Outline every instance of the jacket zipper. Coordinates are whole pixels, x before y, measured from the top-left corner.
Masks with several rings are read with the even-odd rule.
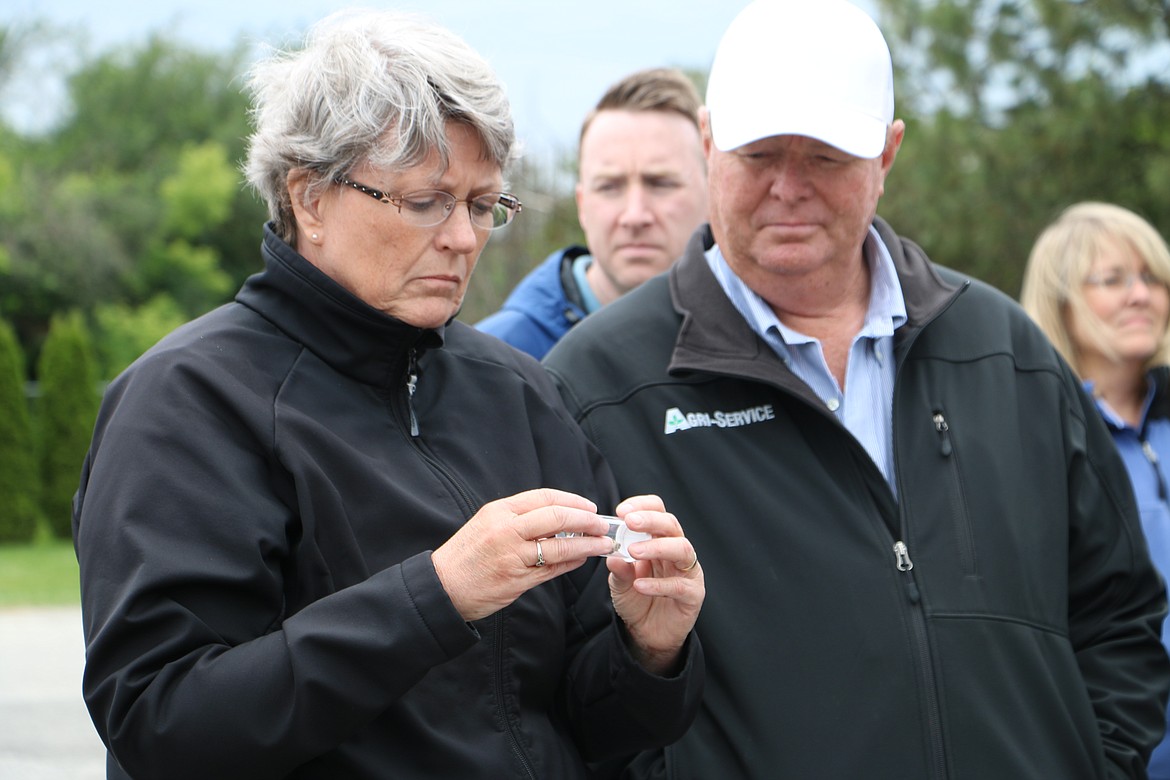
[[[948,482],[944,486],[950,498],[951,515],[949,519],[955,534],[962,572],[966,576],[973,576],[977,574],[974,540],[970,522],[966,510],[966,504],[958,463],[951,436],[951,430],[940,405],[936,404],[931,419],[940,439],[940,456],[947,462]]]
[[[412,347],[409,354],[405,398],[411,438],[417,451],[426,463],[450,486],[469,517],[474,513],[476,506],[471,490],[426,449],[420,437],[420,429],[413,405],[413,399],[419,383],[417,353]],[[505,704],[504,681],[503,613],[506,609],[492,614],[490,634],[493,638],[494,664],[492,686],[498,715],[507,732],[510,748],[528,778],[536,779],[536,774],[516,732],[515,726]]]
[[[1162,471],[1157,453],[1143,435],[1140,439],[1140,444],[1143,454],[1152,466],[1157,484],[1159,498],[1163,503],[1167,502],[1168,496],[1167,486]]]
[[[416,392],[419,380],[417,353],[412,349],[410,353],[406,382],[404,386],[405,407],[410,431],[410,438],[416,451],[424,461],[451,490],[459,502],[467,517],[471,517],[480,505],[473,492],[458,476],[447,469],[443,463],[430,453],[421,437],[420,425],[413,407],[413,398]]]
[[[914,565],[907,545],[901,538],[894,541],[895,566],[899,574],[905,578],[911,630],[917,655],[917,665],[925,700],[925,713],[928,731],[929,759],[932,777],[943,780],[947,777],[945,744],[942,731],[942,716],[937,685],[934,676],[934,665],[931,657],[925,611],[921,601],[921,593],[913,573]],[[965,284],[901,345],[896,345],[895,354],[897,360],[892,416],[897,417],[899,376],[904,362],[901,358],[907,354],[920,333],[956,300],[965,289]],[[948,459],[954,454],[949,425],[941,411],[932,412],[932,422],[939,437],[940,455]],[[899,463],[898,428],[896,422],[892,427],[895,479],[900,480],[901,469]],[[906,537],[906,518],[900,506],[898,512],[902,538]],[[905,491],[899,488],[898,495],[905,495]]]
[[[407,373],[406,394],[406,405],[409,419],[410,433],[412,438],[417,438],[419,435],[419,429],[417,419],[413,407],[413,399],[417,386],[418,377],[417,354],[416,350],[412,348],[409,353],[409,360]]]
[[[915,576],[911,573],[914,567],[907,544],[897,536],[905,536],[906,519],[900,507],[895,507],[900,533],[893,530],[893,521],[882,523],[894,544],[895,564],[900,576],[904,576],[913,643],[917,654],[917,667],[926,702],[925,711],[932,778],[943,780],[947,777],[945,744],[942,733],[942,719],[937,685],[934,678],[934,666],[930,652],[925,614]],[[896,369],[893,411],[897,415],[898,387],[897,375],[901,372],[904,356],[922,331],[953,304],[971,282],[964,282],[944,304],[939,307],[901,344],[895,344]],[[753,374],[738,372],[713,372],[717,376],[736,376],[758,382],[762,381],[805,402],[817,412],[836,419],[817,398],[811,397],[797,385],[763,379]],[[949,457],[951,445],[948,425],[944,417],[936,427],[940,437],[940,452]],[[895,423],[890,434],[894,437],[894,479],[900,481],[901,470],[898,463],[898,429]],[[904,491],[899,489],[896,494],[904,496]],[[882,487],[889,490],[883,478]]]
[[[920,662],[918,666],[922,677],[922,689],[925,695],[929,734],[932,777],[946,778],[945,751],[942,735],[940,708],[937,689],[933,679],[933,664],[931,660],[926,620],[921,602],[921,594],[912,571],[914,566],[906,543],[899,539],[893,545],[896,568],[905,579],[905,586],[908,600],[911,606],[910,612],[913,643]]]
[[[493,678],[493,692],[496,702],[498,715],[506,730],[511,750],[527,776],[533,780],[537,780],[535,771],[520,741],[514,724],[505,705],[503,680],[505,664],[503,642],[503,613],[507,608],[493,614],[491,618],[494,641],[495,663]]]
[[[952,447],[949,435],[949,425],[941,411],[935,411],[932,417],[933,422],[940,437],[940,454],[944,457],[949,457],[952,453]]]

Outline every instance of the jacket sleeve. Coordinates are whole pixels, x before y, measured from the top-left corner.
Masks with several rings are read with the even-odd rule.
[[[573,655],[567,674],[563,706],[573,728],[576,742],[585,759],[592,762],[631,758],[635,752],[665,746],[679,739],[692,724],[700,705],[706,676],[702,650],[698,637],[693,630],[683,646],[678,666],[671,676],[658,676],[643,669],[629,652],[630,637],[612,609],[608,585],[608,569],[602,563],[579,594],[572,574],[565,577],[565,588],[575,602],[570,611],[569,642],[581,649]]]
[[[1164,584],[1149,558],[1128,476],[1106,428],[1089,399],[1069,373],[1072,418],[1067,428],[1070,441],[1069,502],[1071,513],[1069,551],[1069,631],[1079,665],[1096,714],[1110,778],[1145,778],[1148,755],[1160,740],[1165,727],[1165,708],[1170,682],[1170,664],[1160,638],[1167,605]]]
[[[140,376],[108,392],[75,504],[75,530],[80,569],[87,658],[82,690],[94,721],[113,758],[134,778],[279,778],[350,737],[434,668],[478,641],[443,591],[426,552],[414,556],[295,611],[291,548],[298,532],[296,498],[282,495],[275,475],[279,468],[263,441],[265,427],[271,428],[271,413],[247,415],[199,383]]]
[[[576,743],[587,761],[606,761],[618,768],[636,752],[666,745],[679,739],[697,716],[706,678],[702,647],[693,630],[683,648],[678,666],[672,676],[658,676],[645,671],[630,654],[630,637],[614,611],[608,584],[608,569],[600,560],[596,566],[583,567],[561,578],[568,610],[567,641],[571,657],[560,703],[573,731]],[[620,499],[616,482],[604,458],[572,419],[547,375],[542,374],[539,384],[588,458],[599,506],[611,511]]]

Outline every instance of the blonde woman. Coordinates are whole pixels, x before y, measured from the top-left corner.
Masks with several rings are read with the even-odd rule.
[[[1152,559],[1165,579],[1170,572],[1170,503],[1166,460],[1170,458],[1170,396],[1167,385],[1170,350],[1170,253],[1163,238],[1145,219],[1126,209],[1107,203],[1086,202],[1073,205],[1041,233],[1031,252],[1021,296],[1023,305],[1086,384],[1110,430],[1130,473]],[[1170,743],[1163,741],[1154,751],[1148,769],[1153,780],[1170,780]],[[1170,634],[1163,627],[1163,643],[1170,647]]]

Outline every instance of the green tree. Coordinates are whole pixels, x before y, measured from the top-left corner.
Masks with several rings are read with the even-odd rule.
[[[75,309],[89,316],[101,305],[120,305],[132,311],[165,294],[191,318],[226,300],[259,263],[260,228],[266,218],[265,209],[243,185],[237,167],[248,131],[247,104],[239,79],[249,51],[242,45],[227,53],[201,51],[155,35],[143,44],[115,49],[94,57],[84,55],[67,83],[70,110],[50,129],[29,138],[0,130],[0,313],[12,322],[34,369],[53,314]],[[23,48],[52,45],[43,35]]]
[[[239,285],[222,269],[219,250],[205,242],[229,217],[233,195],[237,187],[237,174],[228,161],[226,149],[218,142],[209,142],[185,145],[179,155],[176,171],[161,182],[160,191],[163,206],[162,223],[159,235],[152,241],[138,275],[138,284],[146,295],[156,296],[162,292],[178,303],[190,318],[199,315],[226,299]]]
[[[39,360],[40,391],[39,410],[41,444],[42,504],[51,532],[62,539],[71,536],[71,502],[78,485],[81,466],[91,437],[98,404],[96,369],[94,352],[82,317],[77,312],[53,317]]]
[[[139,306],[118,303],[98,305],[94,313],[97,336],[95,340],[100,377],[114,377],[123,370],[134,360],[165,335],[184,323],[187,318],[182,309],[169,295],[160,294]]]
[[[1149,0],[1025,0],[879,0],[881,22],[895,60],[899,115],[907,120],[908,132],[879,211],[901,231],[920,242],[935,260],[976,275],[1016,296],[1029,249],[1039,231],[1068,204],[1087,199],[1113,201],[1139,212],[1170,235],[1170,115],[1164,59],[1170,48],[1167,22],[1170,6]]]
[[[59,165],[91,170],[133,171],[139,169],[172,170],[174,158],[187,142],[217,141],[230,149],[240,149],[247,121],[246,104],[238,77],[247,64],[248,49],[242,44],[226,54],[198,50],[164,35],[153,34],[143,44],[114,48],[87,61],[67,81],[72,112],[51,136],[52,145],[46,149]]]
[[[6,189],[22,196],[10,209],[0,204],[0,252],[7,261],[0,269],[0,311],[16,328],[27,355],[35,361],[54,312],[67,309],[86,310],[102,300],[116,299],[125,295],[125,281],[135,264],[126,244],[126,235],[115,225],[101,218],[94,206],[105,198],[99,180],[78,173],[54,180],[41,176],[27,157],[16,163],[9,188],[0,187],[0,203]]]
[[[0,220],[5,215],[16,213],[20,208],[19,199],[15,184],[15,172],[11,159],[3,152],[5,144],[0,144]],[[4,245],[0,243],[0,280],[4,279],[10,272],[11,266],[11,257]],[[0,296],[0,312],[4,307],[4,299]]]
[[[0,321],[0,542],[23,542],[33,540],[39,521],[38,470],[30,415],[25,390],[25,370],[24,359],[12,327],[6,322]]]

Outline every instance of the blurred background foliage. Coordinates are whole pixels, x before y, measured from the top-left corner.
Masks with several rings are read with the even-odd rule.
[[[35,69],[38,79],[59,78],[65,87],[65,107],[48,126],[30,132],[0,118],[0,320],[11,325],[17,344],[0,352],[17,356],[30,391],[37,453],[49,458],[41,372],[55,363],[42,357],[51,328],[81,329],[93,355],[92,380],[99,388],[167,331],[230,299],[245,277],[258,269],[263,207],[243,185],[239,169],[249,125],[241,78],[250,61],[247,47],[210,52],[158,33],[134,45],[93,53],[74,45],[73,32],[37,25],[17,28],[0,25],[0,93]],[[934,260],[977,276],[1015,297],[1035,234],[1065,206],[1084,199],[1113,201],[1139,212],[1166,234],[1170,229],[1170,5],[1152,0],[877,0],[880,23],[890,42],[896,66],[897,115],[907,121],[907,136],[878,211],[903,234],[919,242]],[[497,308],[514,284],[549,252],[582,239],[573,201],[577,150],[563,149],[552,164],[520,159],[508,178],[525,207],[519,220],[488,242],[460,317],[472,323]],[[707,63],[662,63],[686,68],[702,84]],[[79,465],[83,452],[51,456]],[[87,426],[86,410],[72,409],[76,425]],[[41,502],[60,515],[60,496]],[[44,73],[44,62],[54,63],[60,72]],[[777,73],[774,78],[801,78],[801,74]],[[0,507],[17,505],[0,494]],[[69,51],[69,57],[37,55]]]
[[[168,330],[226,300],[257,264],[257,247],[265,210],[241,184],[237,166],[248,130],[247,104],[238,80],[248,63],[244,47],[227,52],[202,52],[157,35],[133,47],[98,54],[79,62],[65,78],[66,109],[56,124],[35,134],[21,134],[9,127],[0,127],[0,315],[14,325],[33,374],[53,315],[65,311],[78,311],[92,330],[100,378],[108,379]],[[8,64],[30,54],[29,49],[57,42],[44,28],[6,31],[0,35],[0,78],[19,72]]]
[[[941,262],[985,279],[1014,297],[1032,239],[1059,210],[1078,199],[1107,199],[1134,209],[1165,231],[1170,228],[1170,5],[1146,0],[878,0],[879,19],[894,52],[899,115],[909,128],[879,212]],[[76,57],[61,76],[67,107],[50,127],[31,134],[0,123],[0,315],[14,326],[32,378],[51,317],[59,311],[79,311],[92,330],[100,378],[108,379],[166,331],[230,298],[245,276],[257,269],[263,208],[244,186],[238,168],[249,127],[241,76],[250,62],[247,48],[206,52],[158,33],[133,46]],[[518,279],[555,248],[582,240],[572,196],[576,150],[564,149],[552,164],[521,159],[508,177],[525,204],[523,216],[489,243],[460,316],[471,322],[493,311]],[[38,27],[0,28],[0,88],[41,48],[60,47],[67,32]],[[683,66],[701,83],[705,72],[695,63],[667,63]]]
[[[1167,235],[1170,225],[1170,4],[1156,0],[879,0],[881,23],[894,57],[898,115],[907,120],[908,132],[878,211],[902,233],[917,240],[935,260],[988,281],[1015,298],[1030,248],[1038,232],[1067,205],[1083,200],[1109,200],[1138,212]]]

